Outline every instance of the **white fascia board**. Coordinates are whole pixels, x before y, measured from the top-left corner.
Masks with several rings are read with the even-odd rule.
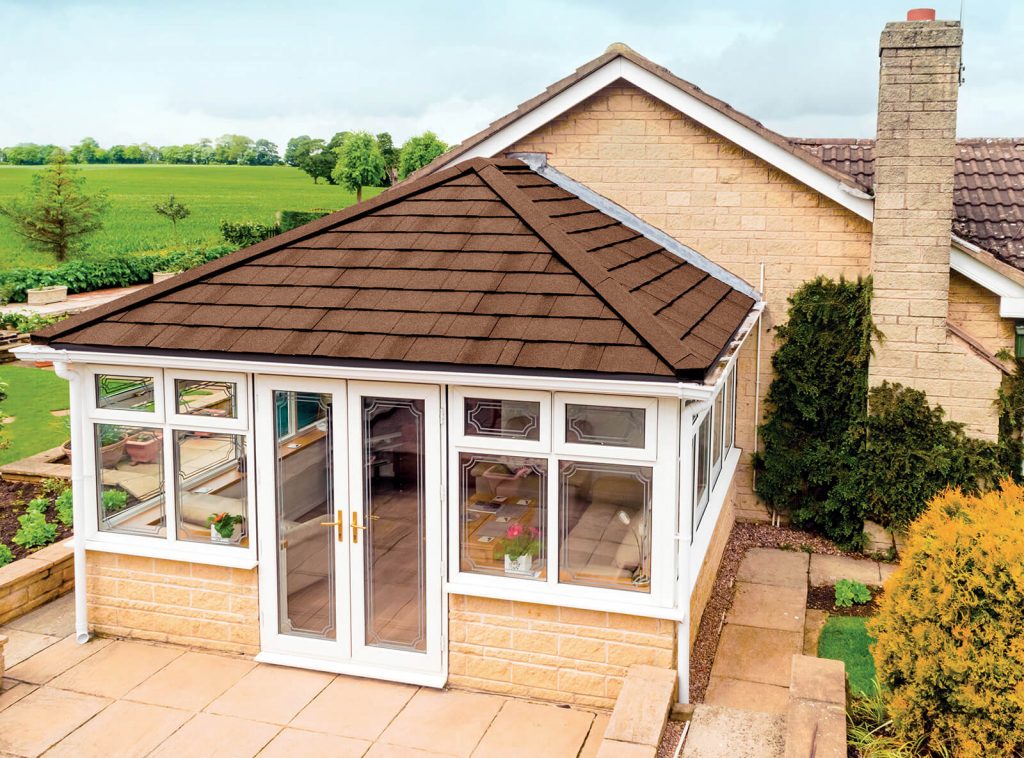
[[[1000,317],[1005,318],[1024,319],[1024,286],[977,260],[955,246],[950,247],[950,268],[1000,297]]]
[[[12,350],[21,360],[63,362],[123,366],[157,366],[161,368],[236,372],[297,377],[325,378],[511,388],[550,391],[570,391],[599,394],[612,394],[693,399],[704,399],[713,394],[713,388],[697,382],[627,380],[579,377],[541,376],[450,370],[332,365],[294,362],[284,362],[143,353],[111,352],[56,349],[46,345],[26,345]]]
[[[619,57],[611,61],[468,150],[437,169],[441,169],[465,159],[495,156],[618,79],[625,80],[770,164],[865,219],[873,219],[873,200],[852,186],[845,185],[830,175],[782,148],[726,115],[627,59]]]

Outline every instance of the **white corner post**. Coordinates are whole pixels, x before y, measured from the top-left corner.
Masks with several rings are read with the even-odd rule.
[[[87,569],[85,543],[85,528],[86,520],[85,505],[87,489],[95,483],[92,469],[83,458],[82,452],[85,448],[83,422],[83,374],[77,366],[66,360],[55,359],[54,364],[55,374],[69,382],[71,456],[74,536],[73,540],[74,560],[74,583],[76,640],[80,645],[88,642],[91,636],[88,621],[87,590]]]

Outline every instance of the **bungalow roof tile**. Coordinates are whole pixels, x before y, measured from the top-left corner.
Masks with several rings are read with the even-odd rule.
[[[574,194],[519,161],[475,159],[392,189],[374,198],[43,330],[33,340],[55,346],[285,356],[294,359],[378,360],[395,362],[702,379],[715,363],[756,301],[700,267],[699,262],[664,250],[653,235],[649,238],[586,193]]]

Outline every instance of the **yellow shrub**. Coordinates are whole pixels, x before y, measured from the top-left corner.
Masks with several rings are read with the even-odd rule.
[[[879,614],[868,627],[878,641],[873,650],[879,681],[889,695],[889,712],[895,731],[906,740],[924,736],[925,745],[937,752],[944,748],[956,756],[1007,756],[1024,754],[1024,489],[1006,480],[999,490],[974,497],[952,490],[934,497],[925,513],[911,526],[906,550],[899,569],[887,583]]]

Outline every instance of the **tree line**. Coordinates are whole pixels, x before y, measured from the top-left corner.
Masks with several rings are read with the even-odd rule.
[[[364,132],[341,131],[328,140],[302,135],[289,140],[282,159],[277,145],[266,139],[252,139],[244,135],[226,134],[214,140],[204,138],[194,143],[156,147],[146,143],[125,145],[119,144],[104,148],[93,138],[87,137],[66,151],[66,161],[78,164],[134,164],[157,163],[203,165],[207,164],[268,166],[284,163],[304,171],[317,183],[322,179],[331,184],[343,184],[359,192],[359,187],[388,185],[428,163],[447,149],[446,145],[431,131],[411,138],[400,147],[396,146],[391,135],[385,132],[374,135]],[[48,163],[54,151],[63,149],[53,144],[23,143],[0,149],[0,162],[12,165],[42,165]],[[343,153],[345,157],[342,168],[338,169]],[[343,150],[347,140],[351,144]]]

